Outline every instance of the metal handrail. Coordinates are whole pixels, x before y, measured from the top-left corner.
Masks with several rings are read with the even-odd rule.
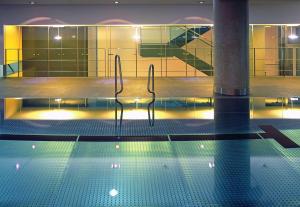
[[[118,101],[118,96],[123,90],[123,80],[122,73],[121,60],[119,55],[115,55],[115,125],[116,133],[119,133],[120,135],[121,131],[123,118],[123,105],[122,103]],[[118,128],[118,105],[119,105],[121,109],[120,120],[119,127],[119,131]],[[118,70],[119,72],[120,82],[120,86],[121,86],[120,90],[118,90]]]
[[[121,56],[117,55],[115,57],[115,96],[116,100],[118,96],[121,92],[122,94],[123,88],[123,83],[122,70],[120,57]],[[118,90],[118,71],[119,69],[120,85],[121,87],[119,91]]]
[[[154,126],[155,114],[155,107],[154,102],[155,104],[155,99],[156,95],[154,89],[154,66],[152,63],[149,67],[148,75],[148,79],[147,88],[148,92],[152,94],[152,100],[148,105],[148,118],[149,124],[150,126]],[[151,114],[151,106],[152,108],[152,117]],[[150,86],[151,82],[152,82],[151,88]],[[151,77],[151,80],[150,79]]]
[[[152,94],[152,98],[155,98],[155,94],[156,96],[154,89],[154,66],[152,63],[149,67],[148,74],[148,79],[147,88],[148,92]],[[151,88],[150,90],[150,86],[151,82],[152,82]],[[151,79],[152,81],[150,81],[150,77]]]

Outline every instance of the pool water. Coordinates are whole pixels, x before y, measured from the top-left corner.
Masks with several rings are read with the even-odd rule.
[[[0,141],[0,163],[1,167],[0,176],[0,206],[6,206],[140,206],[186,206],[190,207],[195,206],[300,206],[300,149],[284,149],[273,140],[251,140],[233,141],[156,142],[48,142],[26,141]]]
[[[285,206],[300,207],[300,117],[298,113],[300,104],[297,98],[267,98],[220,100],[208,98],[161,99],[149,106],[152,100],[128,99],[120,100],[122,104],[116,103],[111,99],[73,99],[63,100],[59,98],[31,100],[17,98],[1,100],[0,145],[0,206],[64,206],[80,207],[85,206],[178,207],[219,206]]]

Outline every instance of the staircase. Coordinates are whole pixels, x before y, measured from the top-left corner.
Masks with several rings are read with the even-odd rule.
[[[191,42],[196,39],[197,39],[208,45],[210,47],[212,46],[211,43],[205,41],[197,38],[201,35],[207,32],[212,28],[209,27],[202,27],[198,28],[192,28],[187,30],[187,32],[180,33],[179,35],[172,39],[168,43],[164,44],[149,44],[141,43],[139,49],[140,55],[143,57],[175,57],[183,61],[196,69],[209,76],[213,75],[213,67],[209,64],[182,48],[185,45]]]

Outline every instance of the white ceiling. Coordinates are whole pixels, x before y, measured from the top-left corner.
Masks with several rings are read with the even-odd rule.
[[[13,5],[17,4],[22,5],[30,4],[30,2],[33,2],[38,5],[69,4],[82,4],[80,5],[86,4],[90,4],[109,5],[114,4],[114,0],[0,0],[0,5]],[[153,5],[174,5],[178,4],[183,5],[200,5],[200,0],[118,0],[120,5]],[[249,0],[251,4],[264,4],[285,3],[290,2],[290,3],[300,1],[298,0]],[[204,0],[204,4],[212,4],[213,0]]]

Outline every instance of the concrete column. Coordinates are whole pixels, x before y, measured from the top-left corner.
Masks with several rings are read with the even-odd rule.
[[[2,124],[3,124],[5,117],[5,103],[4,99],[0,99],[0,129]],[[1,134],[1,129],[0,132]]]
[[[4,76],[5,75],[4,72],[4,68],[3,63],[4,65],[3,61],[4,63],[3,59],[4,61],[4,52],[3,54],[4,48],[4,37],[3,30],[3,26],[4,25],[0,24],[0,77]]]
[[[214,48],[215,72],[214,74],[215,78],[214,92],[219,94],[226,95],[249,95],[249,7],[248,0],[214,0],[214,34],[215,44]]]
[[[216,134],[239,133],[249,133],[250,117],[250,101],[248,97],[231,97],[215,94],[214,101],[214,110],[215,132]]]

